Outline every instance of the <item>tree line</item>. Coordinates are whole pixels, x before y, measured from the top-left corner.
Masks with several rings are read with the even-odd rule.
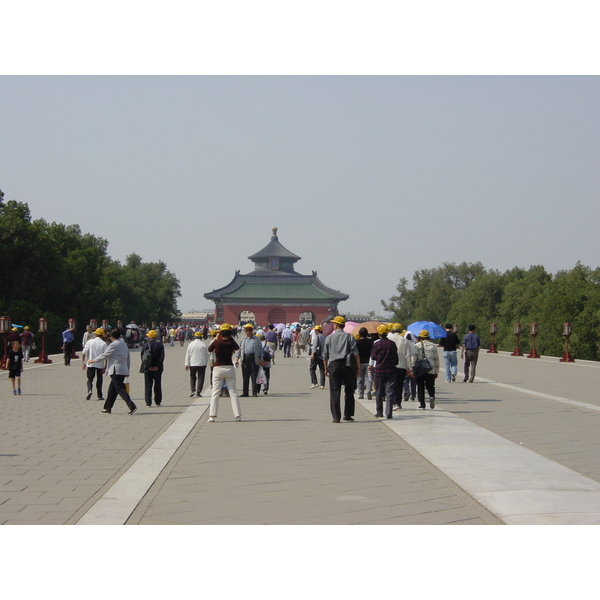
[[[387,301],[381,301],[384,308],[394,313],[395,319],[406,325],[423,319],[441,324],[450,323],[459,325],[459,337],[466,333],[468,324],[476,324],[484,347],[491,346],[490,323],[498,325],[495,343],[497,350],[512,351],[515,347],[514,324],[521,323],[521,348],[525,354],[531,350],[530,324],[537,323],[536,349],[541,355],[562,356],[565,348],[563,325],[566,321],[573,327],[568,349],[575,359],[600,360],[600,268],[591,269],[578,262],[573,269],[550,274],[540,264],[526,269],[517,267],[503,272],[488,270],[480,263],[445,263],[440,267],[415,271],[411,288],[406,278],[401,278],[396,288],[397,293]]]
[[[180,295],[180,283],[163,262],[143,262],[139,255],[130,253],[123,264],[110,258],[107,253],[108,242],[102,238],[81,232],[79,226],[47,222],[43,219],[32,220],[28,204],[12,200],[4,202],[4,195],[0,189],[0,313],[11,317],[13,323],[28,326],[36,333],[40,316],[48,319],[47,352],[57,352],[62,342],[60,334],[66,327],[69,318],[76,319],[78,328],[82,333],[91,318],[99,322],[106,318],[113,327],[118,319],[124,322],[168,322],[178,318],[177,299]]]

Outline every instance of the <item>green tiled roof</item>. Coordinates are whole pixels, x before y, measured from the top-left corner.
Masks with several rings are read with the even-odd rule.
[[[323,292],[311,283],[282,283],[274,282],[272,283],[245,283],[231,293],[223,294],[222,298],[233,299],[300,299],[305,300],[310,299],[317,300],[332,299],[334,295]]]

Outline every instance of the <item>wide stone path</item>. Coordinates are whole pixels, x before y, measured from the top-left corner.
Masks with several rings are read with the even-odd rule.
[[[600,364],[579,362],[565,365],[552,358],[539,360],[482,354],[475,384],[446,384],[439,378],[437,409],[420,411],[409,401],[393,421],[374,419],[371,402],[357,403],[356,422],[332,424],[328,406],[328,390],[309,390],[308,364],[305,358],[279,359],[273,369],[270,395],[242,399],[243,422],[234,422],[228,398],[222,398],[217,423],[207,423],[207,398],[189,399],[187,374],[183,368],[184,347],[167,347],[164,407],[147,409],[143,403],[143,377],[135,371],[131,377],[132,396],[140,411],[130,417],[119,399],[112,415],[100,414],[101,402],[85,400],[85,376],[78,359],[66,368],[57,356],[53,365],[37,366],[29,362],[23,375],[23,396],[12,396],[5,372],[0,404],[0,522],[6,524],[112,523],[157,524],[465,524],[597,522],[600,490],[598,442],[594,424],[600,415],[600,404],[594,390]],[[139,365],[139,353],[132,352],[132,365]]]

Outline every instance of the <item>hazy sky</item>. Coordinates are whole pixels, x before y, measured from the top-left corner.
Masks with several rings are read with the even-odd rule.
[[[444,262],[481,261],[487,268],[504,269],[542,263],[550,272],[572,268],[578,260],[597,267],[600,175],[600,81],[599,77],[385,76],[44,76],[5,76],[0,78],[0,186],[6,198],[28,202],[33,217],[70,224],[109,240],[109,254],[120,261],[135,251],[146,261],[163,260],[181,281],[181,311],[212,306],[202,294],[228,284],[237,269],[248,273],[254,265],[246,258],[268,244],[274,225],[284,246],[301,257],[296,270],[307,275],[314,269],[325,284],[349,294],[351,299],[340,304],[340,312],[380,311],[380,300],[391,297],[401,276],[410,280],[416,269],[438,267]]]

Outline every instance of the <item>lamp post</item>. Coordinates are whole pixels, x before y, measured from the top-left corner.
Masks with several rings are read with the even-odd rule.
[[[108,320],[104,319],[103,321],[102,319],[102,327],[105,332],[106,334],[109,326]]]
[[[2,333],[3,341],[3,354],[0,360],[0,370],[6,370],[8,339],[7,340],[8,333],[11,329],[11,318],[8,316],[2,316],[0,319],[0,332]]]
[[[491,323],[493,324],[490,324],[489,332],[491,336],[491,346],[488,350],[487,353],[498,353],[496,348],[495,345],[495,336],[497,332],[497,327],[495,323]]]
[[[515,323],[514,326],[514,333],[516,341],[516,345],[515,349],[511,355],[512,356],[523,356],[523,354],[519,347],[519,342],[521,331],[521,327],[519,323]]]
[[[572,328],[570,323],[564,323],[563,328],[563,332],[562,334],[565,338],[565,352],[563,356],[558,362],[575,362],[573,358],[569,352],[569,339],[572,332]]]
[[[33,363],[37,363],[48,364],[53,362],[49,359],[45,349],[45,344],[46,334],[48,330],[48,326],[47,319],[43,317],[39,319],[38,333],[40,333],[42,337],[42,349],[40,353],[38,358]]]
[[[532,323],[530,329],[530,333],[532,340],[532,349],[529,355],[526,356],[529,358],[541,358],[536,349],[536,338],[538,331],[538,326],[536,323]]]
[[[89,325],[90,323],[90,327],[94,332],[97,328],[97,320],[95,319],[91,319]]]

